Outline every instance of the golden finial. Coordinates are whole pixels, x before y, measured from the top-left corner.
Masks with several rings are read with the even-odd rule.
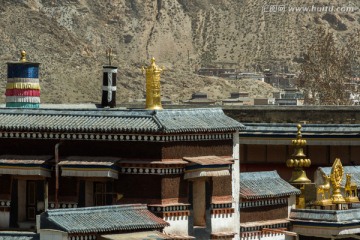
[[[297,136],[295,140],[292,140],[292,144],[294,147],[294,153],[292,154],[292,158],[287,160],[286,163],[288,167],[292,167],[294,168],[291,179],[288,181],[292,184],[304,184],[312,182],[307,178],[306,173],[303,169],[303,167],[309,167],[311,164],[311,160],[307,158],[305,154],[304,153],[303,149],[306,145],[306,140],[302,139],[301,128],[302,128],[300,124],[298,124],[297,127]]]
[[[27,51],[23,50],[21,52],[21,57],[19,61],[22,62],[26,62],[27,61],[26,58],[26,52]]]
[[[331,171],[330,177],[332,185],[332,198],[331,196],[332,203],[337,204],[345,203],[346,202],[341,193],[341,183],[343,176],[344,171],[343,168],[341,161],[339,158],[336,158],[333,164]]]
[[[146,107],[147,109],[158,110],[163,109],[161,103],[161,96],[160,89],[161,91],[160,80],[160,75],[163,70],[163,69],[157,66],[155,62],[155,57],[151,57],[150,65],[146,67],[143,67],[143,71],[144,69],[146,73]]]
[[[111,66],[112,50],[113,49],[109,48],[106,50],[106,54],[108,59],[109,66]]]

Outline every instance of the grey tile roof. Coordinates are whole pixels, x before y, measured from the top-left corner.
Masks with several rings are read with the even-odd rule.
[[[360,209],[338,210],[331,210],[311,209],[291,209],[290,216],[290,220],[293,221],[304,221],[319,222],[342,223],[349,223],[360,222]]]
[[[162,127],[163,125],[164,132],[211,132],[215,131],[216,132],[233,131],[237,130],[244,129],[243,125],[235,120],[225,115],[220,108],[205,108],[203,109],[199,108],[197,109],[187,109],[169,110],[165,110],[157,111],[156,116]]]
[[[360,166],[344,166],[344,172],[341,184],[343,186],[345,186],[346,180],[346,174],[350,174],[351,176],[351,181],[357,184],[358,190],[360,187]],[[315,173],[315,182],[318,184],[323,184],[322,173],[325,173],[326,175],[330,176],[332,167],[319,167]]]
[[[52,229],[64,231],[70,233],[100,233],[128,231],[134,231],[157,230],[162,229],[170,224],[157,217],[148,210],[146,205],[138,204],[132,204],[128,205],[119,205],[70,209],[63,209],[49,210],[46,212],[41,214],[41,218],[40,229]]]
[[[262,172],[240,172],[240,197],[246,199],[254,199],[287,196],[300,194],[300,190],[294,187],[284,180],[278,175],[277,171],[266,171]]]
[[[243,125],[231,118],[225,115],[222,110],[218,108],[188,109],[148,110],[94,109],[16,109],[4,108],[0,110],[0,131],[34,131],[71,132],[99,132],[120,133],[124,132],[129,133],[159,133],[204,132],[228,132],[243,129]]]
[[[0,240],[38,240],[40,239],[39,234],[34,233],[30,232],[15,232],[17,231],[12,232],[8,231],[3,231],[5,232],[0,232]]]
[[[348,135],[359,136],[360,134],[360,124],[302,124],[302,128],[301,131],[303,136],[310,138],[314,136],[318,137],[331,135],[334,136],[344,136],[342,135],[350,136]],[[246,127],[242,132],[241,130],[241,135],[256,135],[254,136],[263,135],[275,135],[295,137],[297,132],[297,123],[243,123]]]

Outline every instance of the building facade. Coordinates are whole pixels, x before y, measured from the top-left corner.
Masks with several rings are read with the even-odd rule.
[[[289,214],[291,209],[295,208],[296,202],[295,196],[300,194],[300,190],[294,187],[280,177],[276,171],[262,171],[260,172],[246,172],[240,173],[240,210],[241,214],[240,221],[240,234],[242,240],[278,240],[293,239],[292,237],[288,236],[290,227]]]
[[[219,109],[157,110],[143,110],[15,109],[0,109],[0,172],[2,213],[1,218],[1,228],[35,228],[36,215],[53,208],[72,208],[135,203],[147,204],[149,210],[171,224],[163,230],[169,234],[185,236],[194,236],[198,239],[234,238],[239,231],[239,213],[238,208],[239,184],[239,144],[238,131],[243,129],[243,125],[228,117]]]

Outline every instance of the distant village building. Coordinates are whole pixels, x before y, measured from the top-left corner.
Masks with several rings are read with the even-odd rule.
[[[226,99],[223,99],[222,102],[223,105],[237,106],[240,105],[252,105],[252,100],[249,96],[249,93],[247,92],[231,92],[230,94],[230,98]]]
[[[254,105],[275,105],[275,99],[273,98],[255,98],[254,101]]]
[[[235,79],[237,75],[236,70],[235,68],[200,68],[197,72],[197,74],[207,76],[215,76],[227,78],[233,78]]]
[[[194,94],[193,92],[191,99],[183,102],[187,104],[198,105],[212,105],[216,103],[216,101],[211,99],[208,99],[208,97],[207,93],[201,92],[195,92]]]
[[[281,73],[283,74],[275,74],[273,73],[268,69],[264,71],[265,79],[264,81],[269,84],[275,87],[283,89],[288,88],[290,88],[296,86],[296,75],[294,74],[286,73],[288,74]]]
[[[305,104],[304,103],[304,94],[296,88],[288,88],[279,92],[275,92],[274,91],[273,96],[275,99],[275,104],[278,105],[293,105],[297,106]]]
[[[265,80],[265,76],[263,74],[259,73],[245,72],[243,72],[238,74],[238,79],[251,79],[260,81],[264,82]]]

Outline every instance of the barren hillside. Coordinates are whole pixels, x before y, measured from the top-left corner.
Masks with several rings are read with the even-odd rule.
[[[144,77],[139,69],[153,56],[157,59],[158,64],[166,68],[162,78],[164,95],[174,100],[188,99],[193,91],[206,91],[212,99],[227,97],[230,91],[239,88],[250,91],[253,95],[268,95],[273,91],[272,87],[259,85],[255,82],[237,83],[218,78],[202,77],[193,74],[194,70],[202,65],[211,64],[230,65],[239,69],[252,70],[257,64],[261,68],[274,67],[286,67],[296,70],[301,53],[311,40],[317,27],[323,26],[336,33],[339,42],[345,41],[354,30],[360,28],[360,14],[358,9],[346,12],[272,12],[264,11],[267,1],[259,0],[164,0],[151,1],[133,0],[106,0],[102,1],[84,0],[0,0],[0,43],[1,78],[0,87],[4,90],[6,67],[5,63],[16,59],[20,49],[26,49],[30,60],[41,62],[42,102],[54,103],[65,102],[100,102],[101,66],[106,63],[105,52],[109,46],[114,51],[113,64],[119,66],[118,102],[141,98],[144,86]],[[350,2],[346,0],[287,0],[275,0],[270,5],[309,6],[320,4],[339,6],[353,5],[359,7],[359,1]]]

